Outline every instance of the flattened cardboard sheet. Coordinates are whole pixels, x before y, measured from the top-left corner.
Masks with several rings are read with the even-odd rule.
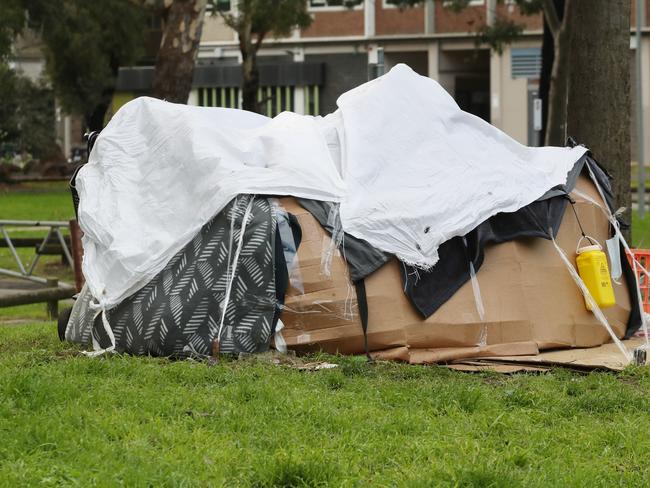
[[[566,367],[584,370],[602,369],[606,370],[619,371],[623,370],[628,364],[616,345],[611,342],[597,347],[546,351],[537,355],[525,356],[506,356],[482,358],[471,364],[485,367],[506,365],[515,366]],[[646,343],[644,339],[637,338],[621,341],[631,351]],[[466,362],[462,360],[454,363],[460,365]]]
[[[468,362],[462,362],[445,365],[447,368],[464,372],[491,372],[504,374],[525,373],[545,373],[551,371],[551,367],[534,366],[522,364],[504,364],[481,362],[472,363]]]

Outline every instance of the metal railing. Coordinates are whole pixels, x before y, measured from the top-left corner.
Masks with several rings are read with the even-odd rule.
[[[65,239],[60,229],[68,227],[68,223],[61,221],[34,221],[12,220],[0,220],[0,234],[8,247],[18,267],[19,271],[12,270],[0,267],[0,274],[23,278],[39,283],[44,284],[48,283],[48,279],[32,275],[36,266],[47,245],[54,239],[58,240],[65,258],[70,267],[74,270],[74,262],[72,256]],[[48,233],[38,246],[34,259],[28,264],[24,264],[15,247],[9,234],[8,228],[22,227],[49,228]]]

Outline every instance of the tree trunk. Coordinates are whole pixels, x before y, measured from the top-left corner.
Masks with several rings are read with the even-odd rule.
[[[177,103],[186,103],[190,94],[195,62],[197,56],[205,12],[207,0],[173,0],[165,15],[162,39],[156,62],[153,83],[153,96]]]
[[[102,92],[100,101],[88,112],[84,116],[86,128],[89,132],[100,131],[104,128],[106,114],[112,102],[115,90],[115,86],[119,71],[120,64],[120,60],[116,57],[111,56],[110,61],[110,66],[113,82],[110,86],[106,87]]]
[[[257,98],[257,94],[259,86],[259,71],[257,63],[257,53],[265,35],[258,33],[257,39],[253,42],[252,25],[252,20],[248,17],[238,32],[240,51],[242,55],[242,108],[252,112],[261,113],[261,108]]]
[[[101,131],[104,126],[104,119],[109,106],[110,102],[104,100],[96,105],[90,112],[85,115],[85,123],[88,131]]]
[[[545,15],[542,48],[542,63],[539,86],[539,97],[542,102],[542,128],[540,132],[540,140],[541,144],[545,144],[548,124],[549,99],[551,84],[551,79],[555,56],[555,46],[553,34]],[[563,19],[565,0],[552,0],[560,23]]]
[[[259,86],[259,70],[257,64],[257,54],[253,46],[249,46],[250,51],[245,53],[242,50],[242,73],[243,77],[242,88],[242,109],[253,112],[260,113],[260,106],[257,99],[257,94]]]
[[[558,9],[558,17],[562,20],[559,29],[555,34],[553,43],[554,47],[553,64],[549,89],[545,141],[545,145],[564,146],[566,142],[567,105],[569,76],[569,63],[570,55],[569,51],[570,20],[566,14],[566,10],[561,13]],[[574,0],[566,0],[565,8],[569,9],[569,4]]]
[[[542,145],[546,142],[546,131],[548,116],[550,81],[554,59],[554,46],[553,35],[546,21],[544,23],[542,49],[542,57],[538,96],[541,100],[542,106],[542,127],[540,131],[540,140]]]
[[[570,74],[567,119],[568,134],[590,149],[595,157],[614,178],[613,189],[616,205],[627,209],[626,215],[628,222],[631,213],[630,205],[630,26],[631,4],[630,0],[571,0],[567,15],[570,19],[571,70]]]

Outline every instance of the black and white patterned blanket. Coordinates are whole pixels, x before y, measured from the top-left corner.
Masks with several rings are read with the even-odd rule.
[[[220,334],[218,350],[223,353],[260,352],[268,349],[272,331],[276,300],[274,269],[274,253],[276,225],[276,215],[268,199],[247,195],[240,195],[206,225],[168,264],[151,282],[107,313],[107,318],[115,338],[115,350],[132,354],[181,357],[211,355],[214,351],[215,341]],[[84,287],[73,308],[65,334],[66,340],[97,348],[106,348],[111,344],[89,291]],[[222,322],[223,305],[226,298],[229,278],[232,274],[231,289],[225,315]],[[235,263],[243,222],[248,215],[239,254]]]

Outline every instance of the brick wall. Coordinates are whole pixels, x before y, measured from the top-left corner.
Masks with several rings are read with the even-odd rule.
[[[346,9],[327,11],[313,11],[313,24],[301,33],[303,37],[330,37],[364,35],[364,12],[362,8],[353,10]],[[376,0],[375,9],[375,30],[377,35],[419,34],[424,32],[424,9],[422,5],[402,10],[395,8],[384,8],[382,0]],[[475,31],[486,22],[487,2],[479,6],[470,6],[459,12],[455,12],[444,7],[442,1],[435,1],[435,33],[466,33]],[[500,3],[497,6],[497,15],[508,18],[518,23],[524,25],[526,30],[543,30],[543,14],[539,14],[530,16],[522,15],[517,6]],[[646,0],[646,25],[650,25],[650,0]],[[632,4],[632,14],[631,25],[635,26],[635,0],[630,0]]]
[[[313,21],[309,28],[302,31],[301,37],[324,37],[345,36],[364,35],[364,13],[363,9],[357,9],[353,10],[347,9],[342,10],[328,11],[317,11],[313,13]]]
[[[395,8],[383,8],[383,0],[376,0],[375,13],[375,29],[377,35],[412,34],[424,33],[424,7],[419,6],[402,10]]]
[[[522,24],[525,26],[525,30],[543,30],[543,16],[541,13],[536,15],[527,16],[522,14],[516,5],[508,5],[502,4],[497,6],[497,15],[503,17],[508,18],[518,24]]]
[[[475,30],[486,22],[486,5],[473,7],[469,7],[457,13],[444,7],[440,1],[435,1],[435,32],[439,33],[462,32],[471,32]]]

